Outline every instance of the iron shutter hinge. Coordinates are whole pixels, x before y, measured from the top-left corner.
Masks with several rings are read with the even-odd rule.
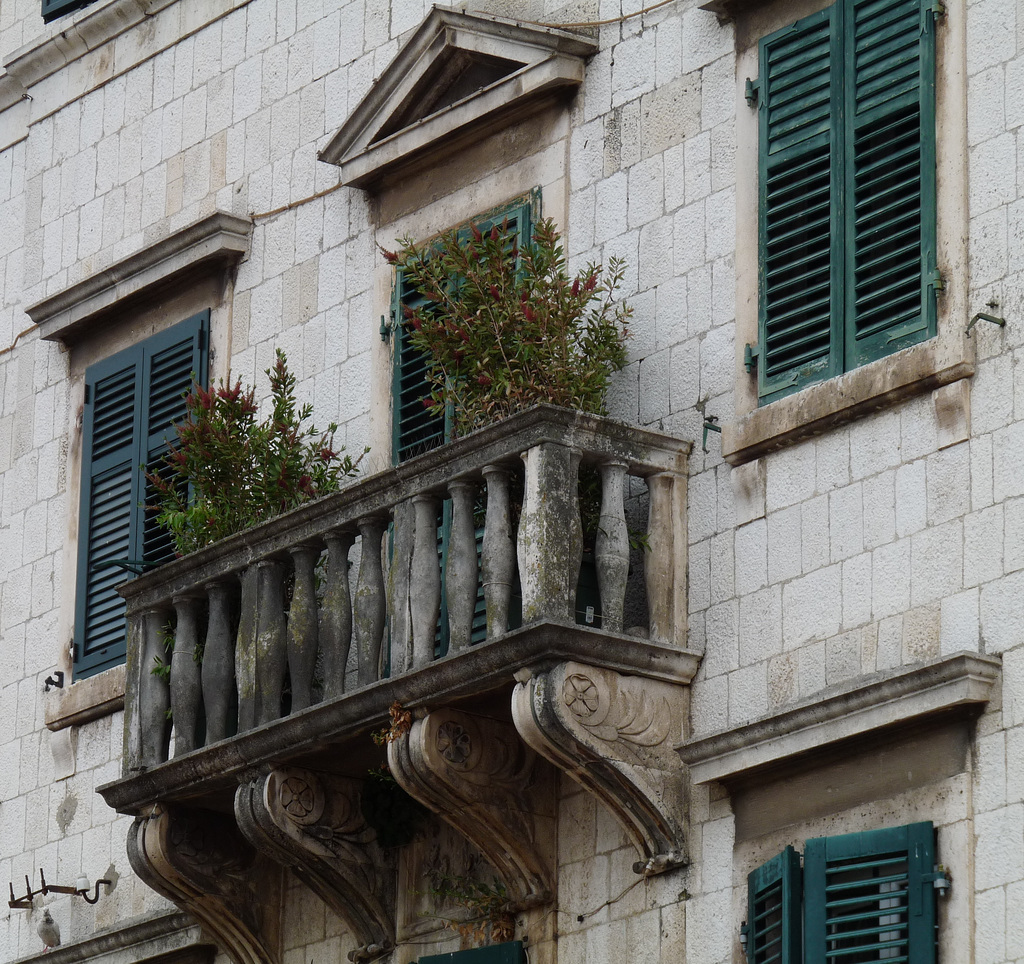
[[[747,77],[745,84],[745,98],[749,107],[754,107],[758,100],[759,90],[759,81]]]
[[[928,4],[927,8],[932,14],[934,19],[937,20],[946,14],[946,8],[944,4],[941,0],[934,0],[934,2]]]
[[[931,277],[928,283],[930,287],[934,288],[937,292],[946,290],[945,289],[944,281],[940,269],[936,268],[931,272]]]
[[[389,323],[385,315],[381,315],[379,332],[382,342],[387,342],[390,340],[393,324]]]
[[[747,373],[751,374],[756,367],[760,352],[759,346],[747,343],[744,348],[744,366]]]

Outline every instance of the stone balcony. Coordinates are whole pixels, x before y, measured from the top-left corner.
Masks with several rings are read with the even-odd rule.
[[[700,656],[686,650],[686,461],[690,443],[609,420],[541,406],[349,485],[344,490],[125,584],[129,648],[123,777],[99,789],[109,806],[137,817],[127,841],[132,865],[145,881],[201,920],[237,962],[274,961],[283,866],[345,919],[360,944],[353,961],[384,954],[406,930],[398,881],[406,848],[394,844],[368,814],[369,774],[386,761],[398,786],[475,847],[504,883],[513,906],[525,909],[551,902],[555,889],[555,776],[562,770],[609,806],[637,847],[636,873],[654,874],[686,862],[685,786],[675,745],[687,737],[688,689]],[[601,483],[592,555],[599,595],[594,623],[576,621],[582,550],[578,479],[581,465]],[[647,506],[646,531],[631,566],[626,504]],[[445,499],[449,533],[442,553],[437,524]],[[150,672],[171,644],[170,677]],[[389,725],[391,707],[397,720],[381,745],[371,737]],[[438,647],[440,614],[447,626],[447,652]]]

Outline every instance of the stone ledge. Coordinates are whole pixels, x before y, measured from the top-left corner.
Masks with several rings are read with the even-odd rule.
[[[331,758],[339,761],[349,755],[341,750],[363,741],[369,746],[369,731],[386,723],[388,707],[396,701],[407,709],[446,705],[483,694],[512,689],[518,670],[540,670],[568,660],[576,660],[623,674],[688,685],[701,662],[698,654],[664,645],[571,624],[535,623],[398,677],[388,678],[247,732],[175,758],[156,767],[97,788],[109,806],[123,813],[140,814],[155,801],[189,800],[235,788],[242,777],[268,763],[300,765],[305,758],[328,751]]]
[[[97,323],[115,308],[121,310],[129,299],[140,299],[213,270],[223,270],[236,264],[247,255],[252,227],[250,220],[221,211],[217,212],[172,234],[141,251],[26,309],[27,313],[38,328],[43,339],[72,343],[82,338],[91,324]]]
[[[44,720],[48,730],[57,731],[72,726],[77,726],[116,712],[123,708],[126,676],[124,664],[83,680],[74,682],[68,687],[49,691],[44,698]]]
[[[166,964],[211,964],[217,950],[215,946],[203,940],[199,924],[189,915],[177,911],[153,917],[132,920],[79,941],[64,944],[45,953],[20,958],[11,963],[44,962],[48,964],[77,964],[88,961],[92,964],[135,964],[139,962]]]
[[[881,673],[815,694],[812,698],[753,722],[679,745],[677,749],[695,784],[734,781],[816,751],[822,752],[846,739],[874,734],[888,728],[930,717],[982,709],[1002,668],[1000,657],[963,651],[949,656]]]
[[[823,381],[724,423],[722,427],[722,456],[732,466],[744,464],[773,451],[822,433],[835,426],[908,398],[972,376],[974,372],[974,343],[964,335],[963,326],[956,326],[921,344],[912,346],[841,375]]]

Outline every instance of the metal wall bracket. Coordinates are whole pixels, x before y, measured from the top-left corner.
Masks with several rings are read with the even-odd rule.
[[[721,434],[722,430],[721,426],[717,425],[717,416],[710,415],[706,417],[703,423],[703,442],[702,447],[705,454],[708,452],[707,446],[708,432],[711,431]]]
[[[980,319],[994,324],[1000,327],[1005,327],[1006,323],[1005,318],[999,317],[986,312],[978,312],[973,317],[964,332],[969,336],[973,327],[974,327]]]

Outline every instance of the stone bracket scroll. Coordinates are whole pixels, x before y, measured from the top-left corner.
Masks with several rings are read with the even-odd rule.
[[[521,672],[511,700],[515,724],[524,741],[601,800],[613,813],[644,857],[633,865],[638,874],[653,875],[688,863],[685,845],[686,805],[684,772],[674,748],[687,715],[687,689],[677,684],[630,676],[574,662],[566,662],[544,670]]]
[[[375,831],[367,825],[361,810],[361,781],[293,767],[281,767],[240,785],[235,794],[235,814],[240,830],[256,848],[277,863],[286,866],[346,922],[361,946],[354,959],[377,956],[394,946],[394,923],[390,908],[394,906],[396,875],[394,861],[377,843]]]
[[[416,720],[408,733],[388,746],[389,766],[399,785],[473,843],[500,875],[515,906],[523,909],[548,901],[554,892],[555,812],[553,774],[539,766],[535,754],[521,742],[513,726],[507,723],[443,707]]]
[[[239,834],[231,817],[205,810],[157,805],[149,816],[136,818],[128,832],[127,849],[131,867],[145,883],[197,919],[236,964],[279,964],[281,887],[281,872],[257,854]]]

